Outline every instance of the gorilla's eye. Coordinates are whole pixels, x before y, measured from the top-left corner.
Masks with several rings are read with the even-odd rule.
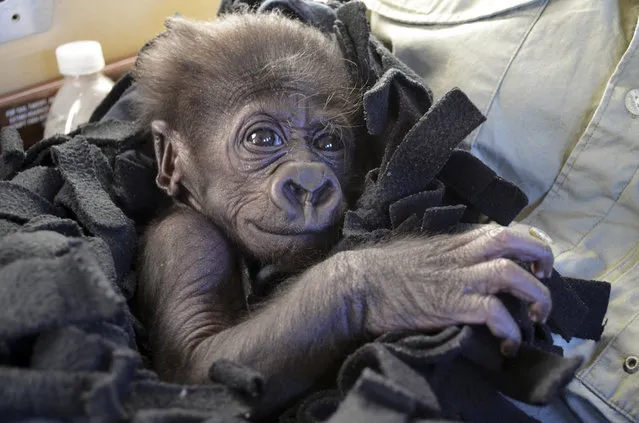
[[[319,150],[329,152],[338,151],[344,148],[344,143],[340,138],[326,134],[320,137],[315,139],[313,142],[314,147]]]
[[[275,131],[268,129],[259,129],[250,133],[247,137],[246,141],[251,145],[257,147],[272,147],[281,146],[283,143],[281,138]]]

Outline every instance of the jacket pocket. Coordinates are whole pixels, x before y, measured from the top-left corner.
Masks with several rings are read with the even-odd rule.
[[[639,340],[639,312],[632,317],[627,325],[618,333],[614,337],[591,365],[581,371],[578,377],[586,387],[615,410],[635,422],[639,421],[639,350],[637,346],[637,340]]]
[[[506,0],[497,2],[493,0],[436,0],[365,0],[366,5],[371,11],[371,25],[373,33],[392,49],[393,53],[416,72],[438,98],[454,87],[461,88],[484,114],[488,111],[490,103],[513,59],[518,53],[530,30],[534,25],[547,0]]]

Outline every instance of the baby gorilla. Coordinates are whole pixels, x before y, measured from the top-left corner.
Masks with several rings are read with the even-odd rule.
[[[231,15],[214,22],[191,22],[177,17],[167,22],[167,31],[141,51],[135,71],[140,97],[140,123],[152,131],[158,168],[157,183],[174,201],[174,205],[144,233],[136,311],[149,331],[152,364],[162,379],[187,383],[207,383],[210,364],[219,359],[229,359],[257,369],[267,378],[266,394],[285,399],[308,388],[327,368],[338,362],[363,339],[393,330],[432,330],[459,323],[486,324],[495,335],[503,339],[502,350],[511,355],[520,343],[520,332],[512,317],[494,294],[505,291],[530,303],[531,319],[546,320],[551,307],[548,290],[536,278],[508,258],[531,262],[538,277],[551,274],[553,259],[549,246],[523,232],[491,226],[460,234],[393,241],[327,256],[328,249],[334,244],[352,190],[363,183],[354,180],[358,143],[353,129],[361,125],[360,90],[352,82],[336,39],[304,24],[275,14]],[[298,275],[282,285],[255,311],[247,311],[239,266],[241,259],[283,267]]]

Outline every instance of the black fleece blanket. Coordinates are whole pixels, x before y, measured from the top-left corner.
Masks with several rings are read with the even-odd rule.
[[[135,129],[130,106],[135,97],[135,86],[129,75],[119,82],[88,124],[68,135],[48,138],[24,152],[17,130],[3,129],[0,140],[0,421],[147,422],[243,422],[252,413],[251,400],[261,377],[249,368],[227,362],[217,363],[211,368],[212,384],[205,386],[184,386],[160,382],[145,360],[145,331],[127,306],[136,289],[135,255],[138,230],[155,212],[164,199],[154,184],[155,167],[145,137]],[[224,1],[219,13],[236,13],[253,6],[265,11],[276,8],[329,32],[334,30],[352,64],[352,77],[367,83],[363,106],[372,149],[380,151],[382,160],[367,176],[363,195],[346,217],[340,250],[393,234],[443,232],[486,217],[507,225],[527,202],[523,193],[466,152],[454,147],[484,119],[463,93],[455,89],[435,103],[422,82],[369,34],[363,6],[357,2],[321,4],[303,0],[271,1],[249,3]],[[556,273],[545,282],[553,294],[554,309],[548,325],[532,325],[525,315],[525,305],[507,295],[502,298],[521,325],[524,341],[518,357],[506,359],[499,354],[498,342],[482,327],[456,326],[434,333],[391,333],[365,345],[346,358],[331,388],[313,393],[279,417],[284,422],[392,422],[458,420],[478,422],[532,420],[507,401],[503,395],[534,404],[546,404],[573,376],[580,359],[561,357],[561,350],[551,346],[550,329],[567,338],[575,336],[599,339],[609,294],[609,284],[563,278]]]

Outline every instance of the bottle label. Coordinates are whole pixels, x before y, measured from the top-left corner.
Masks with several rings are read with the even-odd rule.
[[[49,109],[54,98],[54,95],[49,97],[40,99],[16,105],[15,104],[4,107],[0,106],[0,128],[11,127],[18,129],[26,147],[42,139],[44,131],[44,123],[47,117]]]

